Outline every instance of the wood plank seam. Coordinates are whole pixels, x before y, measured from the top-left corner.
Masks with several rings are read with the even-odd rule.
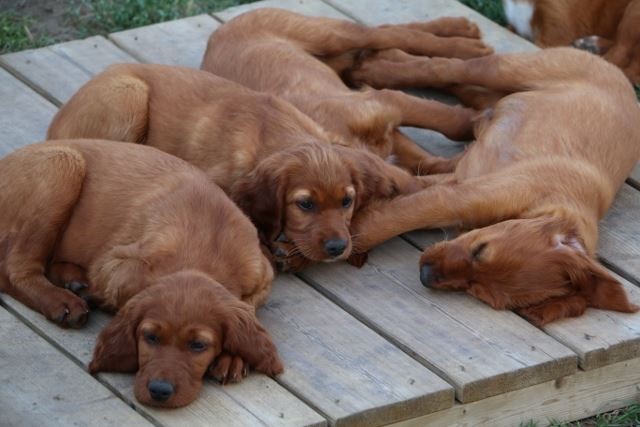
[[[341,298],[330,291],[310,278],[304,276],[304,273],[299,273],[295,275],[307,285],[310,286],[326,298],[362,324],[386,340],[406,354],[427,368],[455,389],[459,388],[463,384],[458,384],[447,376],[446,372],[431,363],[427,360],[423,358],[409,347],[395,338],[389,333],[378,327],[374,324],[369,324],[367,316],[340,299]]]
[[[1,56],[0,58],[0,67],[8,72],[12,76],[17,80],[22,83],[29,89],[34,92],[38,95],[57,108],[59,108],[62,104],[53,97],[45,93],[38,85],[32,84],[28,78],[24,77],[16,70],[8,64],[3,61]]]
[[[92,378],[106,388],[116,397],[144,418],[156,426],[164,427],[144,412],[137,409],[137,405],[121,393],[107,381],[103,379],[101,374],[97,375],[92,375],[88,373],[87,368],[84,363],[54,340],[49,337],[46,333],[23,316],[12,307],[4,302],[0,296],[0,306],[6,310],[28,328],[44,340],[55,349],[90,376]]]

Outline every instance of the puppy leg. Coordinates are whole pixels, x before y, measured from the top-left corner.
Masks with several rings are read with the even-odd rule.
[[[430,21],[409,23],[405,24],[385,25],[380,26],[379,28],[404,28],[427,32],[442,37],[451,37],[455,36],[471,38],[481,38],[481,32],[477,25],[466,18],[462,17],[444,17]]]
[[[454,85],[473,85],[504,93],[509,93],[545,87],[550,82],[556,82],[561,79],[572,80],[584,78],[596,78],[601,71],[600,67],[595,66],[596,58],[575,49],[565,48],[555,48],[536,53],[495,55],[467,60],[440,58],[424,58],[401,62],[394,62],[378,58],[365,59],[359,67],[351,72],[351,77],[355,83],[364,84],[375,87],[421,87],[444,88]]]
[[[450,106],[440,102],[418,98],[400,91],[383,89],[376,91],[376,97],[384,104],[397,108],[401,115],[401,125],[435,130],[454,140],[467,141],[473,139],[473,119],[478,113],[474,110],[458,106]]]
[[[627,6],[618,27],[614,42],[604,57],[605,59],[623,69],[629,66],[633,59],[633,53],[640,42],[640,0],[633,0]]]
[[[306,51],[315,56],[336,56],[352,50],[363,49],[378,49],[398,48],[413,54],[431,56],[469,58],[491,54],[493,50],[477,39],[462,37],[439,37],[430,33],[400,26],[382,27],[369,27],[348,21],[317,17],[309,17],[278,9],[263,9],[246,15],[237,21],[256,31],[261,30],[297,43]]]
[[[459,155],[452,158],[446,158],[437,156],[430,154],[417,145],[416,143],[401,132],[396,130],[393,135],[394,139],[394,146],[393,154],[396,156],[398,164],[406,168],[415,175],[424,175],[448,173],[453,172],[460,157]]]
[[[213,364],[209,367],[208,374],[223,385],[230,383],[237,383],[247,376],[249,371],[249,365],[245,363],[243,359],[238,356],[232,355],[223,351],[216,359]]]
[[[515,176],[507,182],[503,179],[482,177],[471,179],[459,184],[434,185],[412,194],[396,197],[390,200],[380,200],[370,204],[355,215],[351,224],[352,234],[358,237],[353,240],[354,253],[365,252],[388,239],[409,231],[425,228],[435,228],[458,227],[473,228],[493,223],[496,219],[514,217],[527,209],[530,203],[531,185],[526,176],[521,177]],[[442,181],[449,183],[454,179],[449,175],[444,175]]]
[[[16,219],[15,224],[19,229],[11,238],[10,246],[4,266],[10,283],[4,288],[7,293],[26,305],[40,312],[48,319],[66,327],[80,327],[87,321],[88,310],[87,303],[69,291],[55,286],[45,278],[45,265],[65,223],[67,222],[79,195],[85,175],[85,162],[81,155],[71,149],[53,146],[17,152],[8,167],[9,176],[16,188],[13,192],[9,186],[2,195],[1,205],[9,207],[6,214]]]

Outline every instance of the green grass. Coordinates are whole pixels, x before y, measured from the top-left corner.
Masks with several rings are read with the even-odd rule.
[[[635,404],[625,408],[597,415],[593,417],[583,420],[569,423],[550,420],[547,424],[552,427],[636,427],[640,426],[640,404]],[[531,420],[529,421],[520,423],[519,427],[538,427],[537,423]]]
[[[12,11],[5,11],[0,13],[0,53],[16,51],[31,48],[43,46],[55,41],[47,36],[35,36],[31,33],[30,28],[34,21],[29,17],[22,16]]]
[[[502,4],[500,0],[460,0],[460,2],[476,10],[480,13],[497,23],[501,25],[506,26],[507,23]]]
[[[98,34],[104,34],[156,23],[204,13],[209,13],[239,4],[249,3],[256,0],[122,0],[82,0],[71,12],[72,20],[80,33],[81,37]]]
[[[257,0],[74,0],[67,2],[66,11],[59,25],[67,29],[71,29],[72,38],[83,38],[95,35],[105,35],[109,33],[165,21],[186,17],[203,13],[209,13],[240,4],[250,3]],[[0,54],[39,47],[66,40],[60,36],[47,34],[38,35],[34,27],[36,17],[17,13],[13,11],[1,11],[0,16]]]

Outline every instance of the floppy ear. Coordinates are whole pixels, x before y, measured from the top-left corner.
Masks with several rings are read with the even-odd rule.
[[[352,179],[356,188],[356,196],[355,211],[365,206],[373,199],[387,199],[402,194],[412,193],[422,188],[419,180],[400,168],[386,162],[378,156],[363,149],[344,147],[337,147],[350,167]]]
[[[625,312],[634,312],[639,311],[640,307],[630,303],[621,283],[617,280],[596,261],[584,253],[569,249],[565,249],[564,262],[564,266],[571,281],[578,289],[579,294],[586,298],[588,307]]]
[[[224,336],[223,347],[227,352],[237,355],[246,361],[258,371],[272,376],[283,372],[283,366],[271,337],[258,321],[255,315],[253,306],[240,301],[235,301],[230,304],[229,311],[223,321],[223,330]]]
[[[138,349],[136,333],[137,327],[142,319],[143,312],[141,298],[134,297],[120,310],[108,326],[102,330],[98,337],[92,360],[89,365],[89,372],[93,374],[101,371],[116,372],[135,372],[138,368]]]
[[[231,189],[231,195],[233,200],[252,221],[260,233],[270,243],[282,232],[284,221],[284,215],[286,172],[283,167],[285,160],[282,156],[276,154],[262,161],[250,174],[236,182]]]

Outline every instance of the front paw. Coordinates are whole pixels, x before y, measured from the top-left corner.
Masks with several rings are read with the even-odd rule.
[[[223,385],[230,383],[238,383],[248,375],[249,369],[249,365],[241,357],[222,352],[216,359],[208,369],[208,375],[212,377]]]
[[[275,241],[271,243],[270,251],[274,266],[279,272],[290,273],[299,272],[312,263],[312,261],[302,255],[298,248],[282,233]]]
[[[58,288],[52,288],[53,295],[47,297],[47,305],[43,313],[46,318],[62,327],[78,328],[83,326],[86,322],[88,318],[89,310],[87,303],[81,298],[66,290]]]

